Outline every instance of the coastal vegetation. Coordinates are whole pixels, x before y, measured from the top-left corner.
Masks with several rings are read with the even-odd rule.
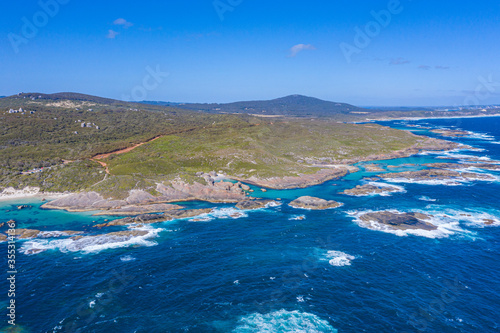
[[[207,178],[200,176],[212,172],[221,173],[238,180],[312,176],[324,169],[396,152],[416,146],[425,139],[411,133],[373,124],[356,124],[343,121],[348,113],[344,104],[339,104],[330,117],[300,117],[296,116],[278,117],[258,117],[247,114],[231,114],[209,113],[158,105],[131,103],[72,93],[49,94],[21,94],[0,99],[0,190],[9,187],[21,189],[27,186],[39,187],[42,191],[55,192],[92,190],[109,197],[126,197],[130,189],[141,189],[157,196],[157,184],[178,181],[188,184],[207,185]],[[310,100],[299,96],[285,98],[287,110],[304,110]],[[357,113],[349,120],[356,120],[361,116]],[[326,105],[319,99],[312,104]],[[325,176],[321,179],[330,179],[335,176]],[[135,149],[121,150],[138,145]],[[292,100],[298,101],[294,107]]]

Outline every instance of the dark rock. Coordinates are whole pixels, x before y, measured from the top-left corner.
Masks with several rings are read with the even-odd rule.
[[[271,200],[247,200],[239,202],[236,206],[237,208],[241,210],[250,210],[264,208],[270,203],[275,203],[276,205],[280,204],[275,201]]]
[[[430,223],[425,221],[431,219],[429,215],[418,213],[395,213],[387,211],[377,212],[367,213],[360,216],[360,220],[364,222],[375,222],[389,226],[394,229],[404,230],[413,229],[431,230],[435,230],[438,228]]]

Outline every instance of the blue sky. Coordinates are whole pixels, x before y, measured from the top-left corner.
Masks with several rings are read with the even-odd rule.
[[[268,99],[293,94],[302,94],[329,100],[362,105],[397,105],[500,104],[500,1],[495,1],[357,0],[294,1],[244,0],[142,1],[44,0],[40,2],[19,0],[5,3],[0,14],[0,96],[22,92],[52,92],[72,91],[119,99],[138,99],[189,102],[227,102],[241,100]]]

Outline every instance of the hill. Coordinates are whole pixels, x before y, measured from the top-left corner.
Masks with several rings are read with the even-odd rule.
[[[232,178],[259,185],[280,188],[316,184],[341,174],[349,168],[338,169],[335,165],[404,154],[411,148],[412,153],[424,143],[426,139],[409,133],[373,124],[358,125],[338,122],[338,114],[350,119],[351,106],[335,103],[337,116],[311,120],[310,111],[314,105],[325,114],[331,114],[331,103],[300,96],[293,96],[268,102],[253,102],[253,106],[274,105],[275,112],[283,112],[279,118],[256,117],[246,114],[214,114],[164,106],[124,102],[74,93],[44,94],[27,93],[0,99],[0,190],[9,187],[21,189],[27,186],[39,187],[43,191],[96,191],[108,197],[126,197],[131,189],[143,189],[156,196],[159,184],[176,198],[179,193],[197,188],[199,193],[211,192],[226,193],[224,189],[213,183],[205,176],[214,172],[222,172]],[[287,117],[290,113],[285,111],[292,106],[309,117],[305,119],[298,117],[299,111],[294,111],[294,117]]]
[[[199,104],[195,103],[179,104],[175,106],[180,108],[211,113],[223,113],[246,114],[265,116],[278,116],[305,117],[330,117],[352,115],[358,114],[355,112],[372,113],[376,111],[364,109],[349,104],[325,101],[320,99],[299,95],[292,95],[271,100],[251,101],[246,101],[222,104],[217,103],[207,104]],[[167,103],[164,105],[173,105]]]

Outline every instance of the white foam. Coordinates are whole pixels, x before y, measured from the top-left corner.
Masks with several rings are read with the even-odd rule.
[[[287,220],[305,220],[306,218],[306,216],[304,215],[294,215]]]
[[[330,265],[336,267],[349,266],[351,265],[351,261],[355,259],[355,257],[346,253],[339,251],[328,251],[325,256],[325,260],[328,260]]]
[[[127,255],[120,257],[120,260],[123,262],[133,261],[137,259],[136,258],[130,255]]]
[[[416,210],[412,210],[412,212],[416,212],[428,215],[432,215],[427,222],[437,227],[435,230],[411,229],[404,230],[396,229],[384,224],[373,221],[366,222],[361,220],[359,216],[369,213],[376,212],[373,210],[366,210],[364,211],[351,211],[347,212],[348,215],[354,218],[356,223],[360,226],[366,228],[379,231],[393,234],[401,237],[405,237],[411,235],[429,238],[446,238],[452,235],[458,234],[467,235],[472,235],[472,232],[465,230],[460,227],[460,221],[445,215],[428,211]],[[387,211],[398,214],[405,213],[404,211],[394,210],[387,210]]]
[[[64,253],[73,252],[81,252],[86,254],[91,253],[97,253],[109,249],[113,249],[137,245],[144,246],[152,246],[157,245],[157,243],[148,239],[157,237],[160,232],[165,230],[160,228],[156,229],[149,226],[135,229],[148,231],[148,233],[142,236],[119,236],[103,234],[104,235],[90,236],[85,236],[79,239],[62,239],[48,240],[36,239],[25,242],[20,249],[20,252],[26,254],[34,254],[50,250],[58,250]]]
[[[415,180],[404,178],[390,178],[392,179],[387,179],[387,181],[397,183],[407,183],[425,185],[436,185],[455,186],[463,186],[466,181],[460,181],[460,179],[446,180]]]
[[[407,178],[393,178],[385,179],[389,182],[402,183],[409,183],[425,185],[438,185],[455,186],[459,186],[471,183],[473,181],[500,181],[500,178],[496,176],[489,173],[483,172],[472,172],[472,168],[462,168],[455,171],[465,171],[468,173],[467,178],[463,177],[455,177],[451,179],[438,179],[422,180],[418,180]],[[482,177],[486,176],[486,178]]]
[[[483,140],[487,141],[491,141],[495,140],[495,137],[485,133],[475,132],[468,131],[469,135],[466,137],[473,139]]]
[[[197,221],[201,221],[206,222],[211,221],[215,219],[236,219],[248,217],[248,214],[238,209],[229,207],[231,208],[217,208],[213,209],[210,213],[201,214],[195,218]],[[193,219],[189,220],[193,222]]]
[[[437,205],[429,205],[427,208],[430,213],[431,214],[437,217],[453,219],[459,221],[463,223],[467,226],[477,227],[500,226],[500,211],[490,210],[485,211],[480,209],[481,208],[475,209],[471,208],[466,210],[463,210],[451,208],[443,208]],[[490,224],[486,224],[487,221],[492,223]]]
[[[438,200],[436,199],[434,199],[426,196],[422,196],[418,198],[418,200],[430,202],[434,202]]]
[[[37,237],[42,238],[57,238],[61,237],[70,236],[68,233],[63,231],[41,231]],[[78,234],[72,234],[71,236],[74,236]]]
[[[296,311],[288,311],[284,309],[266,314],[255,313],[241,318],[233,333],[268,333],[283,332],[306,333],[314,333],[337,332],[326,320],[324,320],[313,314]]]

